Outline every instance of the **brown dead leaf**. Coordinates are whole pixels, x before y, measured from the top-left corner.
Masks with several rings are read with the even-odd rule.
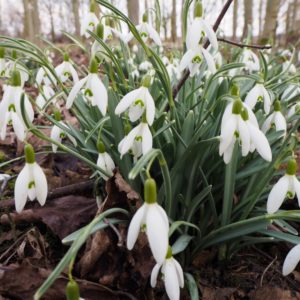
[[[253,300],[280,300],[299,300],[300,298],[300,293],[298,292],[293,292],[289,290],[285,290],[279,287],[265,286],[256,290],[252,293],[251,298]]]
[[[242,299],[245,295],[246,294],[242,291],[236,288],[217,288],[203,287],[205,288],[201,288],[202,298],[204,300],[233,300]]]

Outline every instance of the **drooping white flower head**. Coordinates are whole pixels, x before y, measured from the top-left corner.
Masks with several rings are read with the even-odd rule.
[[[264,104],[264,110],[266,114],[269,114],[271,106],[272,103],[271,98],[268,92],[262,83],[256,83],[254,87],[249,91],[245,99],[245,103],[252,109],[255,107],[256,103],[262,101]]]
[[[181,266],[178,262],[172,255],[172,250],[169,245],[167,254],[165,259],[162,264],[157,263],[154,267],[151,274],[151,279],[150,281],[153,288],[157,285],[157,277],[161,268],[162,277],[165,284],[165,288],[168,296],[170,300],[180,300],[180,288],[184,288],[184,280],[183,271]]]
[[[136,28],[141,36],[143,40],[146,43],[150,37],[158,47],[162,45],[159,34],[148,22],[148,15],[145,13],[143,16],[143,18],[142,23],[136,26]],[[133,34],[131,32],[127,35],[126,40],[126,42],[128,42],[133,38]]]
[[[255,53],[249,49],[244,49],[241,56],[240,61],[245,64],[245,69],[248,70],[249,70],[249,72],[259,71],[260,70],[260,66],[259,59]]]
[[[88,13],[83,19],[81,22],[80,35],[82,36],[86,36],[84,37],[89,38],[90,34],[89,35],[88,30],[92,32],[96,29],[96,27],[99,22],[99,21],[95,13],[96,7],[96,3],[92,0],[90,3],[90,8]]]
[[[270,214],[275,213],[279,209],[286,197],[293,199],[297,195],[299,206],[300,208],[300,183],[296,176],[297,167],[297,163],[295,159],[291,159],[288,163],[286,173],[273,187],[268,197],[267,204],[267,212]]]
[[[186,39],[186,45],[188,50],[191,49],[195,48],[200,44],[201,44],[203,40],[206,36],[212,46],[215,50],[218,50],[218,43],[216,35],[212,27],[207,21],[203,19],[202,14],[203,16],[203,9],[202,4],[200,1],[196,1],[195,5],[194,14],[194,19],[191,25],[191,26],[188,27]]]
[[[55,76],[46,68],[42,67],[40,67],[36,75],[36,85],[37,87],[42,84],[49,86],[53,84],[55,85],[57,81],[56,80]]]
[[[262,130],[265,134],[274,124],[276,131],[280,131],[283,130],[284,132],[283,136],[284,135],[286,134],[287,126],[286,120],[281,112],[281,105],[279,101],[277,99],[274,103],[274,111],[265,121],[262,126]]]
[[[139,233],[141,229],[145,230],[153,256],[158,264],[163,264],[164,261],[167,254],[168,246],[168,237],[169,225],[168,218],[165,211],[163,209],[157,202],[156,197],[157,199],[156,184],[153,179],[148,179],[145,181],[144,192],[144,198],[145,202],[137,211],[132,219],[128,229],[127,242],[127,247],[129,250],[133,249]]]
[[[209,71],[214,74],[216,72],[216,68],[214,60],[211,54],[205,49],[200,45],[198,45],[194,48],[192,48],[187,51],[182,58],[180,64],[179,68],[181,72],[185,70],[188,66],[190,72],[190,76],[193,77],[198,71],[204,59],[206,61]]]
[[[93,106],[97,106],[101,112],[104,117],[106,114],[108,103],[108,96],[107,91],[104,85],[98,75],[98,65],[95,59],[93,58],[90,65],[90,72],[87,76],[76,83],[73,87],[67,99],[66,104],[67,109],[71,108],[76,97],[81,90],[83,90],[83,94],[85,101]]]
[[[286,276],[293,272],[300,260],[300,244],[299,244],[295,246],[290,250],[285,259],[282,270],[283,275]]]
[[[46,85],[42,85],[41,88],[41,90],[36,99],[36,105],[41,109],[43,109],[47,102],[51,99],[51,103],[55,102],[56,99],[54,90],[53,90],[51,86]]]
[[[0,104],[0,138],[5,140],[6,134],[6,129],[8,124],[12,123],[13,128],[15,133],[17,137],[20,141],[24,141],[25,137],[26,128],[23,119],[21,109],[21,98],[23,91],[21,85],[21,76],[19,70],[13,70],[11,81],[12,85],[6,86],[4,92],[3,98]],[[31,122],[34,117],[34,112],[30,102],[29,103],[28,97],[24,93],[24,103],[26,112],[28,117]]]
[[[36,198],[40,204],[40,205],[44,205],[47,197],[48,187],[46,177],[42,169],[35,161],[35,156],[34,151],[31,145],[27,144],[25,147],[25,157],[26,161],[25,166],[19,174],[16,180],[14,191],[15,199],[15,204],[16,210],[19,214],[22,211],[25,205],[28,197],[32,201]]]
[[[64,61],[59,65],[55,68],[56,73],[62,82],[63,83],[65,82],[71,77],[74,83],[76,83],[80,80],[79,79],[77,72],[69,60],[69,56],[66,52],[64,55]]]
[[[121,99],[115,110],[115,114],[119,115],[129,109],[129,118],[131,122],[135,122],[145,113],[147,122],[150,126],[153,124],[155,113],[155,106],[154,101],[148,89],[150,84],[151,80],[150,76],[145,76],[142,81],[142,85],[141,87],[130,92]]]
[[[113,176],[113,170],[115,169],[115,165],[114,162],[109,154],[106,152],[104,144],[102,142],[98,142],[98,144],[97,146],[99,154],[98,153],[97,165],[102,169],[107,172],[110,176]],[[100,173],[101,177],[105,180],[107,180],[110,178],[107,176],[103,175],[105,174]]]
[[[118,146],[118,150],[121,155],[121,159],[124,154],[125,154],[130,150],[131,150],[135,160],[142,155],[144,155],[149,151],[152,149],[152,145],[153,143],[152,139],[152,135],[148,125],[146,121],[143,120],[140,124],[131,130],[120,142]]]

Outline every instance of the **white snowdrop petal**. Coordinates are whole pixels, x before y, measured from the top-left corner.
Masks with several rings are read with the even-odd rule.
[[[247,127],[245,123],[246,122],[242,120],[240,116],[239,118],[238,125],[238,129],[240,137],[242,150],[242,156],[246,156],[249,153],[250,149],[250,135]]]
[[[134,90],[125,95],[118,104],[115,110],[115,114],[118,115],[119,115],[124,112],[137,100],[140,93],[140,88],[135,90]]]
[[[195,18],[192,23],[188,28],[186,39],[186,43],[187,49],[191,49],[197,47],[199,43],[202,33],[201,23],[200,18]]]
[[[60,136],[62,132],[62,131],[58,126],[54,125],[52,128],[50,135],[51,139],[52,139],[59,142],[60,144],[62,140]],[[55,154],[57,151],[58,146],[52,143],[52,149]]]
[[[225,164],[228,164],[231,160],[233,153],[234,148],[236,140],[235,137],[232,142],[225,151],[223,157]]]
[[[34,163],[33,166],[33,175],[35,184],[36,196],[37,199],[41,206],[42,206],[45,204],[48,192],[48,188],[47,181],[46,177],[41,167],[36,163]]]
[[[300,244],[292,248],[287,255],[284,262],[282,272],[284,276],[286,276],[293,272],[300,260]]]
[[[145,93],[146,100],[145,98],[146,104],[146,118],[149,125],[151,126],[153,123],[155,115],[155,104],[153,98],[150,93],[148,89],[147,89]]]
[[[299,206],[300,208],[300,183],[297,178],[298,177],[294,176],[293,181],[294,181],[293,183],[295,192],[297,196]]]
[[[115,168],[115,166],[114,162],[109,154],[105,152],[104,155],[105,164],[107,168],[108,174],[109,172],[111,176],[113,175],[113,171]]]
[[[171,300],[179,300],[180,298],[180,289],[177,274],[176,269],[174,264],[173,264],[171,259],[167,259],[165,264],[164,273],[164,278],[165,286],[167,294],[170,299]]]
[[[192,50],[188,50],[183,56],[180,62],[179,69],[181,72],[185,70],[191,62],[194,56],[195,56],[195,52]]]
[[[143,221],[146,210],[146,208],[145,204],[139,208],[136,212],[131,221],[128,229],[127,240],[127,248],[130,250],[132,250],[137,239],[142,225],[143,225]]]
[[[224,152],[232,142],[234,138],[234,134],[237,129],[237,119],[235,116],[230,118],[225,122],[224,121],[224,125],[221,129],[221,134],[219,150],[219,154],[222,155]]]
[[[24,167],[22,170],[19,174],[16,180],[14,189],[15,203],[16,210],[19,214],[22,211],[26,203],[28,192],[28,185],[30,181],[30,174],[29,169],[27,164],[26,163]]]
[[[159,34],[158,33],[150,24],[146,24],[148,33],[149,33],[149,37],[150,36],[157,46],[161,46],[162,45]]]
[[[152,288],[154,288],[155,287],[157,283],[157,278],[159,273],[160,267],[161,269],[161,264],[156,264],[152,270],[151,275],[150,283]]]
[[[253,109],[257,102],[259,96],[261,96],[261,90],[259,85],[257,83],[249,92],[246,97],[245,100],[245,104],[246,104],[252,109]]]
[[[264,110],[266,114],[269,114],[271,107],[271,98],[268,92],[264,86],[262,85],[263,96],[264,106]]]
[[[103,116],[105,116],[107,111],[108,102],[108,98],[107,91],[104,85],[97,75],[96,74],[92,74],[91,85],[92,92],[93,94],[93,99],[94,101],[93,105],[97,105]]]
[[[152,148],[153,143],[151,131],[150,130],[148,126],[148,125],[143,123],[142,136],[142,150],[144,156],[148,151],[150,151]]]
[[[87,76],[76,83],[73,87],[67,99],[66,104],[66,108],[69,109],[70,109],[73,104],[74,101],[79,92],[87,81],[89,77],[90,76]]]
[[[214,60],[212,56],[206,49],[202,48],[201,50],[206,61],[208,68],[210,71],[210,72],[214,74],[216,72],[216,68]]]
[[[179,285],[182,289],[184,286],[184,280],[183,271],[181,266],[175,258],[173,258],[173,262],[175,266],[176,270],[179,283]]]
[[[267,204],[267,212],[270,214],[274,213],[279,209],[283,202],[285,198],[288,191],[289,183],[289,179],[287,175],[284,175],[273,187],[268,197]]]
[[[126,136],[121,140],[119,144],[118,149],[121,155],[121,157],[126,153],[127,153],[132,146],[135,139],[138,134],[140,134],[141,130],[141,125],[143,124],[139,124],[139,125],[132,129],[127,136]]]
[[[18,113],[12,112],[11,114],[12,122],[14,130],[15,133],[17,137],[20,141],[24,141],[25,137],[25,128],[23,122],[22,122],[17,114]]]
[[[285,119],[281,112],[275,112],[274,115],[274,121],[276,129],[276,131],[284,130],[282,131],[286,132],[287,128],[286,120]]]
[[[218,50],[218,43],[216,34],[211,25],[207,23],[208,22],[200,18],[201,25],[206,34],[208,39],[210,42],[212,46],[215,50]]]
[[[273,114],[271,114],[265,121],[263,124],[261,129],[263,133],[265,133],[270,129],[273,119]]]

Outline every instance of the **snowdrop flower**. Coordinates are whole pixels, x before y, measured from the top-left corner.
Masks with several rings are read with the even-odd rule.
[[[300,103],[297,103],[293,105],[289,110],[287,116],[287,118],[291,118],[293,116],[297,114],[298,116],[300,113]]]
[[[16,210],[19,214],[23,209],[27,201],[27,197],[32,201],[36,198],[42,207],[45,203],[47,196],[48,189],[46,177],[41,167],[36,163],[34,151],[31,145],[27,144],[24,149],[25,153],[25,166],[19,174],[16,180],[14,191],[15,199],[15,204]]]
[[[250,71],[248,72],[258,71],[260,70],[260,66],[259,59],[255,53],[249,49],[244,49],[246,50],[243,50],[240,61],[245,64],[245,68]]]
[[[282,272],[284,276],[286,276],[293,272],[300,260],[300,244],[298,244],[291,249],[287,255],[284,262]]]
[[[87,102],[93,106],[97,106],[101,112],[104,117],[106,114],[108,102],[108,96],[107,91],[104,85],[98,75],[98,64],[93,57],[90,64],[90,73],[84,78],[75,84],[70,93],[67,99],[66,104],[66,108],[68,109],[72,106],[75,99],[80,90],[83,89],[84,98]]]
[[[69,60],[69,56],[66,52],[64,55],[64,61],[59,65],[55,68],[55,70],[62,83],[66,82],[69,77],[72,77],[73,82],[76,83],[79,81],[78,75],[77,72]]]
[[[286,197],[292,199],[297,195],[299,205],[300,207],[300,183],[296,176],[297,167],[297,163],[295,159],[290,159],[287,166],[286,173],[273,187],[268,197],[267,204],[267,213],[271,214],[275,213],[279,209]]]
[[[120,142],[118,146],[118,150],[120,153],[122,158],[124,154],[125,154],[130,150],[131,150],[133,155],[134,155],[135,160],[142,155],[144,155],[149,151],[152,149],[152,145],[153,143],[152,139],[152,135],[146,120],[143,120],[140,124],[131,130],[128,135],[125,136]]]
[[[77,142],[75,138],[60,127],[56,125],[54,125],[51,130],[50,136],[53,140],[58,142],[61,143],[63,138],[68,137],[75,147],[77,146]],[[65,123],[61,121],[61,115],[59,111],[57,109],[54,113],[55,120],[64,128],[68,129],[67,125]],[[55,154],[57,151],[58,147],[57,145],[52,143],[52,149]]]
[[[155,106],[154,101],[148,89],[150,85],[151,79],[148,75],[143,78],[141,87],[130,92],[123,97],[117,106],[115,110],[115,114],[119,115],[128,109],[129,109],[129,118],[131,122],[135,122],[145,113],[147,122],[150,126],[153,124],[155,113]]]
[[[21,85],[21,76],[19,70],[13,70],[11,81],[12,85],[5,87],[3,98],[0,104],[0,138],[5,139],[6,135],[6,131],[7,125],[11,123],[14,129],[15,134],[20,141],[24,141],[26,128],[23,119],[21,111],[21,97],[23,91]],[[32,121],[34,117],[34,112],[32,107],[26,95],[24,95],[24,103],[27,115],[30,121]]]
[[[296,74],[297,71],[296,66],[289,61],[285,61],[282,66],[283,72],[287,71],[288,73],[288,74],[292,75]]]
[[[142,23],[136,26],[136,28],[141,36],[143,40],[146,43],[150,37],[158,47],[162,45],[159,34],[148,22],[148,15],[145,13],[143,16]],[[133,34],[130,32],[126,38],[126,42],[128,42],[133,38]]]
[[[265,134],[274,124],[276,131],[280,131],[282,130],[284,131],[284,135],[286,134],[287,126],[286,120],[281,112],[281,106],[280,101],[276,100],[274,104],[274,111],[265,121],[262,126],[262,130]]]
[[[300,94],[300,86],[296,84],[290,84],[285,90],[281,96],[281,99],[284,101],[288,101],[296,96]]]
[[[42,109],[43,109],[47,102],[51,99],[53,99],[49,102],[53,103],[51,102],[55,101],[55,93],[53,89],[49,86],[47,85],[43,85],[41,89],[42,89],[42,93],[40,92],[37,97],[36,99],[36,103],[39,108]]]
[[[181,72],[185,70],[188,66],[190,72],[190,76],[193,77],[198,71],[203,60],[205,60],[207,64],[209,71],[214,74],[216,72],[216,68],[214,60],[211,54],[205,49],[200,45],[198,45],[194,48],[192,48],[187,51],[182,58],[182,59],[180,63],[179,69]]]
[[[105,175],[101,173],[100,174],[103,179],[107,181],[109,178],[110,177],[113,176],[113,170],[115,169],[115,165],[114,162],[111,157],[106,151],[103,142],[99,141],[97,146],[99,154],[98,155],[97,165],[107,173],[109,174],[109,177]]]
[[[5,48],[1,47],[0,47],[0,77],[6,76],[5,75],[6,66],[5,53]]]
[[[132,47],[132,50],[134,53],[138,53],[138,49],[139,50],[137,45],[135,43]]]
[[[137,211],[132,219],[128,229],[127,242],[127,247],[129,250],[133,249],[139,233],[141,229],[145,230],[150,246],[150,248],[155,259],[158,264],[163,264],[165,260],[167,254],[168,246],[168,237],[169,225],[168,218],[166,213],[163,209],[157,202],[157,196],[156,185],[155,181],[151,177],[145,181],[144,192],[144,198],[145,202]]]
[[[245,99],[245,103],[252,109],[254,108],[257,102],[262,101],[264,104],[264,110],[266,114],[269,114],[271,105],[271,98],[268,92],[264,86],[263,83],[256,83],[254,87],[249,91]]]
[[[94,31],[99,21],[95,13],[96,5],[96,3],[92,0],[90,3],[90,9],[88,13],[83,19],[81,23],[80,35],[89,38],[90,34],[89,36],[88,30],[92,32]]]
[[[210,42],[210,43],[215,50],[219,49],[218,48],[218,44],[216,34],[210,24],[202,18],[203,11],[202,4],[200,1],[196,1],[195,6],[194,15],[194,19],[192,23],[188,28],[186,40],[186,45],[188,50],[196,48],[199,44],[201,44],[204,37],[207,37]]]
[[[152,64],[150,62],[146,61],[142,62],[139,66],[139,70],[141,71],[143,71],[147,72],[152,66]]]
[[[221,68],[221,67],[223,64],[223,58],[220,52],[218,52],[214,55],[214,59],[216,66],[217,69]]]
[[[53,84],[55,85],[56,83],[56,79],[54,75],[47,69],[43,68],[45,67],[40,67],[36,75],[36,86],[38,86],[42,84],[49,86]]]
[[[158,274],[160,269],[163,276],[163,280],[165,284],[165,288],[168,296],[170,300],[180,300],[180,288],[184,288],[184,281],[183,272],[182,268],[176,259],[173,258],[172,254],[172,250],[169,245],[167,254],[165,259],[162,264],[157,263],[154,267],[151,274],[151,285],[154,289],[155,285],[156,287]]]

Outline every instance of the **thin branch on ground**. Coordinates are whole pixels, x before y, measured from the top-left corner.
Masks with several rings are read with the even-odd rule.
[[[246,48],[261,49],[261,50],[266,49],[270,49],[273,47],[270,45],[251,45],[247,44],[239,43],[235,41],[228,40],[223,38],[218,38],[218,41],[233,45],[241,48]]]

